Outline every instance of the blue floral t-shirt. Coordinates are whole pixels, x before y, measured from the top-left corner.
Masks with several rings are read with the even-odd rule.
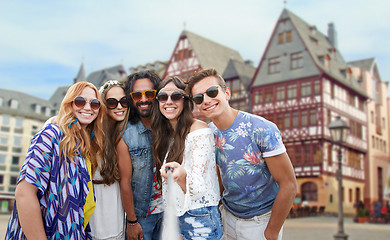
[[[281,135],[276,125],[262,117],[244,112],[239,111],[238,115],[232,125],[228,128],[220,131],[212,122],[209,124],[214,134],[217,148],[216,153],[217,163],[221,171],[222,182],[224,187],[222,201],[227,210],[238,217],[246,219],[266,213],[271,210],[276,196],[280,188],[271,175],[264,158],[278,155],[287,151],[282,141]]]

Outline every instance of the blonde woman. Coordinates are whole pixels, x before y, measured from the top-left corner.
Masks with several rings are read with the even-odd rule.
[[[99,93],[92,83],[80,82],[71,86],[63,99],[58,116],[54,119],[54,123],[49,123],[34,136],[21,171],[15,193],[15,205],[8,224],[5,239],[91,239],[88,222],[95,205],[91,177],[97,165],[97,160],[102,156],[103,128],[103,116],[105,112],[105,106],[101,104]]]
[[[104,104],[107,108],[107,114],[104,120],[104,131],[105,135],[104,148],[104,153],[102,158],[93,178],[96,202],[96,208],[90,220],[91,232],[93,239],[98,240],[108,239],[115,240],[125,239],[125,214],[121,199],[119,183],[120,178],[117,157],[116,147],[122,136],[125,128],[127,124],[127,120],[129,115],[129,101],[121,84],[116,80],[108,80],[99,90]]]

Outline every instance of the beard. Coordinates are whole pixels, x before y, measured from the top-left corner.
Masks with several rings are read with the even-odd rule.
[[[151,107],[147,109],[140,109],[139,106],[142,105],[147,105],[151,106],[152,104],[152,102],[148,101],[144,102],[137,102],[136,104],[136,108],[138,113],[140,117],[145,118],[150,117],[151,115]]]

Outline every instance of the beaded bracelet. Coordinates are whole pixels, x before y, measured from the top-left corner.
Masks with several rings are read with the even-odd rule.
[[[137,218],[135,221],[131,221],[126,219],[128,225],[133,226],[137,224],[138,222]]]

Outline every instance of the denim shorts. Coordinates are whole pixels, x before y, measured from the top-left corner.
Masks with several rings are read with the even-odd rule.
[[[210,206],[191,210],[189,210],[183,215],[179,217],[180,232],[182,237],[187,240],[193,239],[200,240],[202,239],[207,240],[220,240],[224,236],[223,232],[222,223],[219,211],[218,206]]]

